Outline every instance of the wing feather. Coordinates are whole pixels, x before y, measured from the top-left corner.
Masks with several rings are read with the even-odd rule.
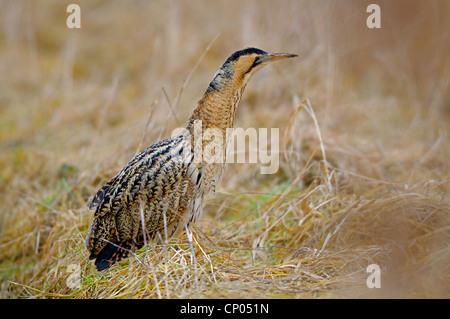
[[[194,197],[194,188],[187,185],[188,181],[192,185],[190,179],[187,175],[188,170],[192,172],[192,156],[188,153],[187,158],[182,159],[184,146],[182,136],[177,136],[157,143],[144,150],[135,157],[113,178],[101,188],[97,192],[89,205],[89,209],[94,211],[94,220],[89,231],[86,241],[86,245],[93,259],[105,248],[108,242],[123,242],[131,240],[137,241],[143,236],[142,225],[142,213],[144,212],[146,232],[153,233],[160,230],[167,212],[167,222],[172,223],[189,208],[190,199]]]

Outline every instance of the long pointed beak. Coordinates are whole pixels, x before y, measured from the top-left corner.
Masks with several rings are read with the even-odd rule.
[[[299,55],[288,53],[269,53],[260,57],[258,62],[261,63],[268,63],[283,59],[296,57]]]

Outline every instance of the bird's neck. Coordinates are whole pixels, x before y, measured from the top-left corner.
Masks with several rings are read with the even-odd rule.
[[[214,86],[214,82],[211,82],[210,85],[200,101],[198,102],[198,106],[194,109],[188,121],[187,129],[192,134],[195,121],[201,121],[203,130],[210,128],[216,128],[225,132],[227,128],[233,128],[236,111],[239,105],[241,97],[245,88],[245,85],[237,85],[233,83],[222,83],[221,87]]]

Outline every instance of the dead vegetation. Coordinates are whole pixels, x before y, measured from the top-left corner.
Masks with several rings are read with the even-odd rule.
[[[33,1],[0,2],[0,73],[0,250],[1,298],[338,298],[342,297],[395,298],[449,298],[450,277],[449,129],[449,28],[447,2],[380,1],[384,17],[381,31],[366,30],[364,1],[286,1],[274,11],[273,2],[243,1],[240,13],[224,1],[204,4],[160,1],[128,3],[116,1],[100,2],[78,1],[82,9],[82,30],[67,30],[65,4],[54,1],[42,6]],[[270,51],[286,51],[300,54],[300,60],[287,67],[281,64],[260,72],[249,85],[236,118],[238,127],[280,127],[280,168],[276,175],[260,175],[256,164],[230,164],[216,196],[208,197],[203,218],[185,235],[159,246],[142,249],[134,257],[100,273],[96,271],[84,247],[84,239],[92,217],[85,206],[90,196],[141,148],[169,135],[172,129],[182,125],[220,63],[232,51],[251,45]],[[367,265],[375,263],[381,267],[382,289],[367,289]],[[71,286],[77,272],[81,277],[80,285]],[[218,36],[208,51],[204,49]]]

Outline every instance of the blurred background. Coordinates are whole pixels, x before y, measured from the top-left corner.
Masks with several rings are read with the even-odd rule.
[[[300,173],[318,146],[316,130],[311,119],[299,106],[302,100],[308,99],[317,118],[327,154],[330,171],[334,170],[336,197],[345,194],[355,196],[372,194],[373,186],[408,190],[438,199],[442,211],[448,214],[450,93],[450,1],[385,0],[199,1],[86,1],[55,1],[0,0],[0,263],[3,274],[2,289],[15,296],[20,293],[9,287],[7,280],[25,283],[39,275],[36,269],[49,266],[52,243],[66,232],[81,242],[91,217],[85,210],[86,201],[101,184],[111,177],[139,150],[169,135],[173,128],[182,126],[219,67],[232,52],[248,47],[256,47],[269,52],[288,52],[298,54],[298,58],[272,65],[257,73],[248,86],[237,115],[236,127],[280,127],[281,170],[274,176],[260,176],[256,164],[234,164],[229,167],[221,187],[223,192],[250,190],[268,191],[290,182]],[[70,29],[66,27],[67,7],[72,2],[81,7],[81,29]],[[373,2],[381,7],[381,29],[368,29],[366,7]],[[318,167],[303,172],[302,187],[307,187],[314,178],[321,178]],[[448,243],[448,220],[438,220],[434,226]],[[448,292],[448,268],[443,268],[446,287],[436,288],[438,297]],[[206,219],[213,219],[215,207],[206,207]],[[78,255],[85,257],[81,243]]]

